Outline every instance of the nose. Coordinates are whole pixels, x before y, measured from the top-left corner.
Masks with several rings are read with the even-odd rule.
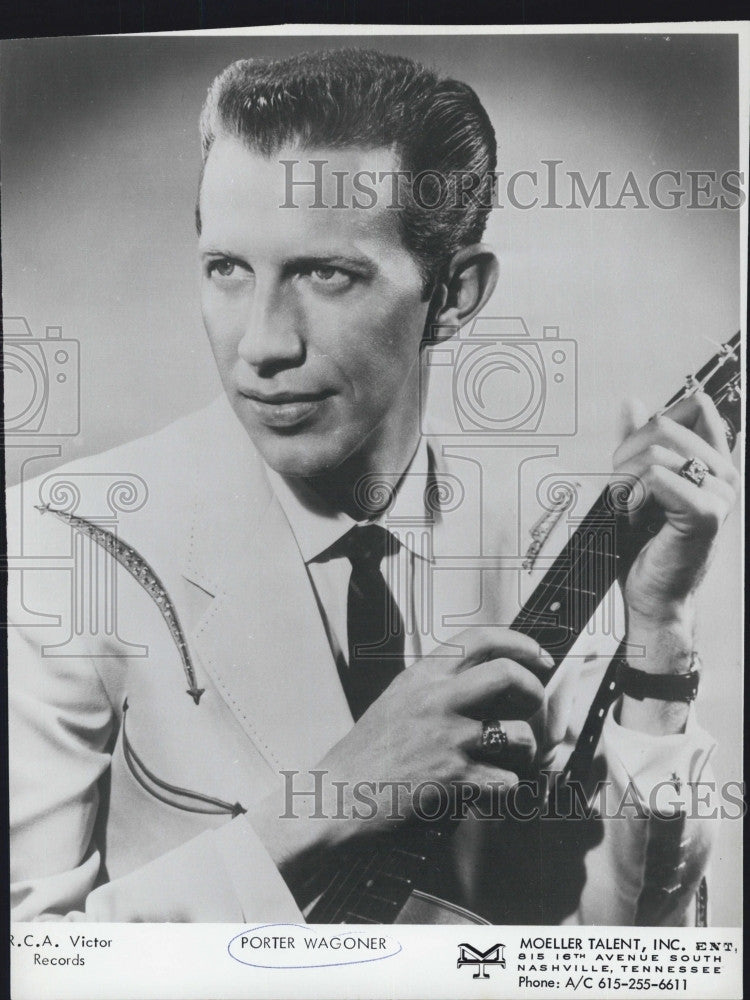
[[[261,375],[269,377],[276,371],[302,364],[305,356],[305,343],[302,327],[302,319],[285,290],[275,283],[269,282],[265,283],[258,280],[253,293],[252,302],[245,321],[243,334],[238,346],[238,352],[241,358]]]

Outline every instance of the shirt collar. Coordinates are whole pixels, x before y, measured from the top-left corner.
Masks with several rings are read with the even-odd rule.
[[[357,522],[345,513],[331,509],[309,486],[299,479],[289,480],[266,465],[269,482],[288,520],[305,563],[316,560],[358,523],[377,523],[388,529],[389,512],[397,511],[399,522],[411,520],[415,523],[424,522],[426,517],[425,492],[430,472],[430,457],[425,437],[421,437],[412,460],[398,482],[394,483],[395,477],[383,475],[382,482],[396,485],[396,493],[387,510],[370,522]],[[425,554],[409,544],[408,539],[402,538],[402,543],[416,555],[425,558]],[[376,489],[381,476],[372,482],[372,488]]]

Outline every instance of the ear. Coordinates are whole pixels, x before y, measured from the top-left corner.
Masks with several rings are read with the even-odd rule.
[[[436,343],[453,335],[479,313],[493,293],[499,276],[499,262],[493,251],[486,244],[474,244],[458,251],[451,260],[445,280],[439,283],[433,294],[427,328],[425,332],[429,342]]]

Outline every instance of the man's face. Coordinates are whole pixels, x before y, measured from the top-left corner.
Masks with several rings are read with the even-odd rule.
[[[270,466],[285,475],[311,477],[325,475],[353,457],[356,467],[390,472],[416,442],[419,407],[418,355],[428,310],[416,261],[402,244],[396,212],[381,201],[370,209],[354,208],[310,208],[316,196],[313,188],[295,187],[293,200],[299,208],[280,208],[286,198],[285,171],[279,160],[299,160],[294,178],[312,178],[311,159],[327,160],[326,173],[393,170],[398,167],[390,150],[285,150],[267,159],[232,138],[217,138],[207,160],[200,197],[201,231],[202,313],[224,387],[237,415]],[[326,205],[336,203],[329,187]]]

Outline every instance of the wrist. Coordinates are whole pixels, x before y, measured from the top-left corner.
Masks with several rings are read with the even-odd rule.
[[[301,810],[290,815],[289,808],[277,795],[271,795],[256,804],[249,814],[248,818],[279,871],[294,893],[305,880],[310,870],[321,866],[336,846],[338,829],[331,819],[309,814]]]
[[[690,627],[696,616],[696,592],[691,590],[670,598],[662,594],[648,592],[641,594],[635,593],[626,586],[623,595],[628,623],[647,630],[654,630],[663,626],[672,627]]]
[[[695,695],[695,676],[690,674],[697,667],[692,628],[686,628],[683,623],[670,623],[659,632],[649,631],[628,632],[628,640],[633,646],[625,650],[625,671],[632,670],[639,672],[629,678],[622,695],[620,709],[620,724],[627,728],[655,735],[682,733],[688,720],[690,704]],[[637,642],[640,655],[632,656],[630,650],[636,648]]]
[[[689,716],[690,704],[685,702],[664,701],[648,698],[639,700],[623,694],[619,710],[619,724],[624,728],[658,736],[683,733]]]
[[[618,689],[622,694],[640,701],[650,699],[658,701],[690,703],[696,698],[700,679],[700,659],[697,653],[693,653],[689,670],[681,673],[650,673],[631,666],[623,656],[618,659],[616,681]]]
[[[629,615],[626,634],[626,649],[625,654],[630,665],[639,670],[650,673],[677,674],[686,673],[690,668],[695,647],[695,623],[693,614],[684,615],[658,620],[645,620],[639,616]]]

